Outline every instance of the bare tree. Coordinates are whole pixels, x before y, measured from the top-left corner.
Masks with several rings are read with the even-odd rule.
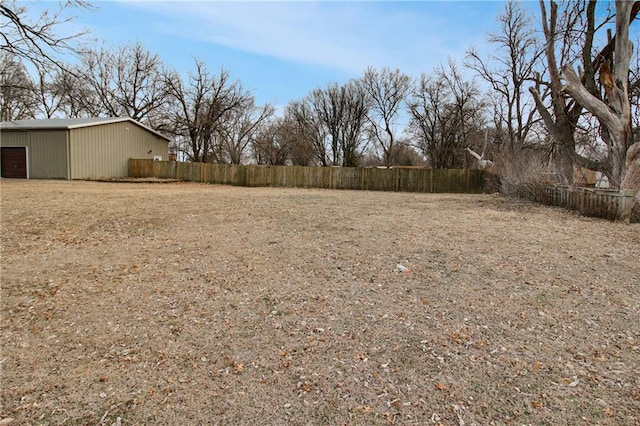
[[[98,109],[96,106],[98,102],[94,92],[90,88],[85,80],[77,77],[81,73],[78,69],[72,73],[68,72],[63,69],[55,69],[51,71],[53,73],[51,82],[49,85],[50,91],[48,96],[52,98],[61,97],[62,99],[59,106],[64,117],[72,118],[91,117],[96,116]]]
[[[270,121],[258,129],[252,142],[252,149],[255,161],[259,164],[278,165],[285,165],[290,161],[291,151],[294,139],[293,133],[290,128],[290,124],[282,117],[275,118],[271,117]]]
[[[574,166],[576,159],[580,165],[607,173],[605,163],[601,163],[593,154],[590,158],[579,155],[575,147],[586,139],[580,133],[585,133],[580,129],[589,125],[588,119],[583,120],[584,112],[583,106],[567,96],[562,87],[561,70],[565,65],[580,60],[582,64],[582,83],[593,96],[600,96],[600,91],[596,84],[595,75],[599,62],[591,60],[595,32],[611,18],[607,15],[601,24],[596,25],[596,0],[577,0],[562,3],[563,9],[559,9],[557,2],[550,0],[548,14],[544,1],[540,0],[540,4],[543,32],[546,40],[545,49],[548,83],[542,76],[537,79],[535,87],[529,89],[534,97],[538,111],[553,142],[553,156],[558,180],[565,184],[573,184]],[[544,99],[548,93],[550,100],[549,106]]]
[[[363,142],[362,138],[367,110],[365,93],[356,82],[352,81],[344,85],[331,84],[325,89],[316,89],[308,96],[308,102],[313,113],[325,128],[329,139],[329,152],[332,165],[338,165],[346,167],[352,167],[357,165],[362,149]]]
[[[344,105],[344,114],[342,118],[342,137],[340,141],[340,147],[343,159],[342,166],[347,167],[354,167],[358,166],[364,148],[363,133],[368,109],[366,99],[366,95],[357,82],[351,81],[341,87],[340,100]]]
[[[476,49],[471,49],[467,54],[466,65],[473,70],[490,85],[493,92],[497,95],[494,99],[503,104],[493,110],[498,114],[494,115],[496,128],[505,128],[508,146],[512,148],[518,148],[527,144],[530,132],[536,121],[536,108],[525,91],[525,83],[533,81],[539,57],[542,53],[529,17],[521,5],[517,2],[510,0],[505,5],[505,11],[497,18],[501,25],[501,32],[497,34],[490,34],[487,39],[490,44],[495,45],[497,53],[486,59],[481,58]],[[498,64],[498,68],[493,68],[490,64]]]
[[[417,142],[417,147],[429,161],[430,167],[439,168],[462,167],[465,163],[465,148],[475,143],[483,123],[484,106],[480,99],[480,95],[474,83],[464,80],[452,61],[447,68],[441,67],[429,75],[423,74],[412,90],[408,105],[411,116],[410,129]]]
[[[170,96],[171,104],[168,115],[172,123],[172,132],[177,138],[181,150],[188,159],[195,162],[212,162],[215,143],[215,138],[219,136],[224,121],[231,113],[245,108],[252,100],[250,93],[245,90],[239,82],[232,82],[229,73],[222,69],[219,75],[212,75],[202,62],[195,61],[195,72],[189,73],[187,81],[183,81],[176,73],[167,73],[165,77],[165,83]]]
[[[25,4],[17,1],[4,1],[0,2],[0,15],[2,19],[0,23],[0,51],[8,53],[37,65],[48,67],[52,66],[60,68],[65,68],[57,56],[70,53],[75,54],[79,50],[72,44],[87,33],[83,31],[68,35],[61,35],[60,27],[73,21],[74,17],[69,15],[70,10],[77,8],[90,8],[89,3],[82,0],[72,0],[60,1],[57,8],[44,10],[37,18],[31,19]]]
[[[478,131],[485,126],[484,113],[485,105],[475,80],[465,80],[463,76],[455,62],[450,60],[447,68],[441,66],[438,71],[439,76],[446,82],[450,93],[451,99],[450,103],[453,110],[456,128],[454,129],[457,134],[460,141],[469,147],[477,143]],[[486,149],[486,142],[483,148],[483,154]]]
[[[82,63],[81,75],[93,92],[93,105],[88,105],[86,109],[92,109],[94,115],[127,116],[155,127],[157,120],[156,116],[168,97],[164,79],[163,65],[159,57],[146,50],[140,43],[125,46],[117,50],[106,48],[84,52]]]
[[[599,80],[604,90],[604,100],[594,95],[583,82],[572,66],[568,65],[563,67],[561,76],[565,82],[563,90],[596,117],[601,124],[603,132],[603,139],[608,142],[609,180],[613,187],[627,187],[636,189],[640,182],[633,182],[632,178],[626,179],[626,175],[633,176],[640,175],[637,169],[640,165],[640,142],[633,142],[631,124],[631,104],[629,98],[629,73],[632,54],[632,44],[629,38],[629,29],[632,12],[638,13],[640,2],[634,3],[622,0],[616,0],[616,32],[615,37],[612,41],[613,49],[609,60],[601,53],[604,58],[599,66]]]
[[[549,133],[553,142],[557,179],[564,184],[572,184],[574,172],[575,134],[577,123],[581,114],[581,108],[569,110],[566,98],[562,92],[562,86],[556,54],[556,39],[559,38],[557,26],[558,12],[557,2],[551,1],[551,12],[548,18],[544,1],[540,0],[543,30],[546,42],[545,47],[545,53],[549,77],[548,89],[551,99],[551,108],[547,109],[540,87],[541,83],[540,78],[536,83],[536,87],[531,87],[530,91],[533,95],[538,110]],[[568,4],[563,15],[565,26],[565,34],[571,34],[570,30],[576,25],[577,17],[581,14],[577,3]],[[573,60],[561,54],[560,61]],[[562,53],[568,52],[563,48],[566,44],[562,43]]]
[[[52,118],[60,108],[62,103],[62,98],[57,96],[53,89],[52,78],[51,74],[43,68],[39,67],[36,72],[36,80],[34,83],[34,98],[38,109],[45,118]]]
[[[309,96],[304,99],[290,102],[285,111],[285,122],[292,136],[291,155],[291,160],[294,165],[305,165],[316,164],[322,166],[328,166],[330,163],[327,144],[327,130],[320,118],[315,112]]]
[[[329,85],[326,89],[319,88],[312,91],[308,97],[308,101],[313,111],[319,122],[326,130],[329,137],[328,154],[330,165],[340,165],[342,160],[339,145],[344,105],[341,101],[340,88],[338,84],[334,83]]]
[[[418,166],[425,165],[421,154],[406,140],[399,140],[394,146],[393,152],[391,154],[394,159],[394,164],[401,166]]]
[[[417,141],[416,146],[429,161],[430,166],[436,168],[445,168],[453,162],[453,152],[455,148],[455,141],[448,137],[447,120],[443,111],[448,97],[448,89],[445,81],[423,73],[420,79],[413,88],[410,100],[408,101],[409,111],[411,115],[410,129]]]
[[[34,118],[36,113],[36,101],[34,95],[34,84],[25,67],[20,60],[11,53],[5,52],[0,52],[0,121],[7,121]]]
[[[395,148],[398,143],[398,122],[405,99],[409,92],[411,82],[409,77],[398,70],[392,70],[388,68],[384,68],[380,71],[370,67],[365,70],[364,76],[360,79],[360,83],[365,91],[369,108],[367,116],[369,137],[380,152],[379,158],[385,166],[398,162],[398,158],[393,157],[393,154],[398,154],[402,151]]]
[[[221,125],[220,129],[217,133],[217,142],[213,148],[214,161],[220,163],[241,164],[249,146],[253,143],[260,129],[265,123],[274,113],[274,107],[269,104],[262,106],[256,106],[252,98],[247,100],[247,103],[241,108],[231,111]]]
[[[66,116],[71,118],[72,114],[67,112],[65,106],[67,102],[72,102],[73,95],[72,88],[64,84],[58,84],[58,78],[69,80],[73,79],[77,80],[74,76],[66,71],[59,68],[54,68],[37,65],[36,69],[34,85],[34,97],[35,103],[39,116],[43,116],[48,119],[53,118],[58,115]]]

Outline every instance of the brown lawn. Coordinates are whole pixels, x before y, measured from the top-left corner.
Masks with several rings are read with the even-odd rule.
[[[342,424],[353,425],[402,424],[484,425],[491,424],[640,424],[640,226],[580,217],[573,213],[491,195],[449,195],[235,187],[179,183],[164,184],[2,180],[1,189],[1,424],[230,424]]]

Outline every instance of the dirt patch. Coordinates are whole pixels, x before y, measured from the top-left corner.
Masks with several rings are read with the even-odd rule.
[[[2,403],[0,419],[13,418],[13,424],[376,424],[638,424],[640,420],[640,226],[613,223],[495,195],[450,195],[230,187],[183,183],[165,184],[3,180],[0,186],[2,198],[2,321]]]

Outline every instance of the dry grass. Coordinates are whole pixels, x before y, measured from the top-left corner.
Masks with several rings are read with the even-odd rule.
[[[12,424],[395,424],[630,424],[640,423],[640,227],[580,217],[568,212],[489,195],[448,195],[228,187],[193,184],[138,184],[2,180],[2,198],[2,355],[2,403],[0,419],[13,418]],[[398,262],[412,270],[409,274],[395,270]]]

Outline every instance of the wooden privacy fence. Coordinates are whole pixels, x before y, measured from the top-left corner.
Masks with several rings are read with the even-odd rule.
[[[541,203],[580,211],[583,215],[604,218],[617,221],[630,222],[632,209],[636,192],[632,190],[624,190],[618,191],[589,188],[536,184],[514,183],[503,179],[501,183],[501,192],[506,195],[518,197]]]
[[[482,193],[484,189],[484,173],[480,170],[456,169],[390,168],[305,167],[301,166],[232,165],[224,164],[178,162],[168,161],[155,161],[147,159],[129,159],[129,176],[133,178],[158,178],[244,186],[266,186],[389,191],[456,193]]]

